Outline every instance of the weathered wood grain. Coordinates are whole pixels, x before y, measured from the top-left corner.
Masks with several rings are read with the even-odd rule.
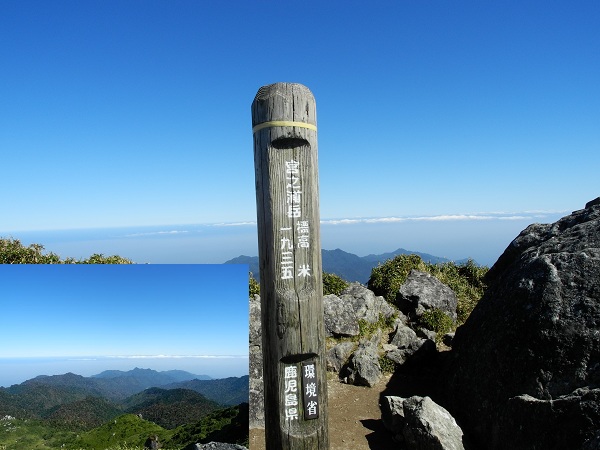
[[[252,107],[260,268],[264,379],[265,387],[265,425],[267,450],[328,449],[327,412],[327,394],[322,289],[316,114],[315,100],[309,89],[302,85],[291,83],[277,83],[260,88],[255,98]],[[317,394],[305,402],[303,396],[311,379],[302,380],[302,363],[314,363]],[[304,411],[314,413],[318,404],[318,418],[308,419]]]

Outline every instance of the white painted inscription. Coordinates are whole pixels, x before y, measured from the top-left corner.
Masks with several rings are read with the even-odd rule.
[[[284,380],[285,384],[284,397],[284,405],[285,419],[290,420],[298,420],[298,377],[297,368],[294,364],[293,366],[285,366],[284,371]]]
[[[300,176],[299,162],[294,160],[285,162],[286,198],[286,216],[295,223],[295,231],[293,226],[280,228],[280,280],[290,280],[296,278],[304,278],[312,276],[310,264],[303,264],[295,268],[294,250],[301,249],[307,250],[310,246],[310,231],[309,220],[302,216],[301,202],[302,194],[302,186]]]
[[[290,218],[296,218],[301,217],[301,209],[300,205],[302,193],[299,172],[299,163],[293,159],[292,161],[285,161],[286,171],[286,182],[287,180],[286,191],[287,215]]]
[[[315,362],[302,363],[302,385],[304,409],[304,420],[316,419],[319,415],[318,392],[318,388],[316,375]]]

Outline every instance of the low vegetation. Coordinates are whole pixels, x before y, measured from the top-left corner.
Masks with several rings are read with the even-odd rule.
[[[344,280],[339,276],[334,274],[323,272],[323,278],[322,276],[323,286],[323,295],[333,294],[336,295],[340,295],[342,291],[348,287],[349,283]]]
[[[443,335],[449,332],[454,328],[454,324],[451,318],[446,313],[439,309],[425,310],[419,319],[419,325],[428,330],[436,331],[437,339],[440,340],[443,336]]]
[[[142,419],[136,414],[123,414],[97,427],[85,432],[67,430],[43,420],[19,419],[12,416],[0,417],[0,450],[29,450],[34,449],[47,450],[54,449],[77,450],[143,450],[146,439],[151,436],[157,436],[163,450],[176,450],[195,443],[206,443],[212,441],[224,442],[248,446],[248,404],[244,403],[237,406],[216,410],[197,421],[170,430],[150,421]]]
[[[489,268],[483,266],[478,266],[472,260],[459,264],[452,262],[437,264],[425,263],[418,255],[399,255],[373,269],[367,286],[377,295],[384,296],[388,302],[394,304],[398,290],[406,280],[411,270],[417,270],[431,274],[450,287],[455,293],[458,299],[457,314],[457,325],[463,324],[483,294],[485,287],[483,279]],[[433,316],[427,320],[434,320]]]
[[[64,259],[52,252],[48,252],[44,253],[44,246],[39,244],[31,244],[28,246],[23,245],[20,240],[11,238],[0,238],[0,264],[133,264],[132,260],[115,255],[109,256],[105,256],[101,254],[92,254],[89,258],[81,259],[77,259],[69,257]]]
[[[249,294],[250,298],[254,298],[255,295],[260,295],[260,286],[258,282],[254,277],[251,271],[249,274]]]

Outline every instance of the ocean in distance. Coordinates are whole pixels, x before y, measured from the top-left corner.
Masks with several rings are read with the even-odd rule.
[[[483,265],[491,266],[515,237],[531,223],[551,223],[563,216],[565,212],[533,212],[529,213],[495,213],[447,216],[370,218],[327,220],[321,221],[321,245],[323,249],[332,250],[338,248],[360,256],[390,252],[400,248],[455,260],[470,258]],[[124,256],[138,263],[165,264],[220,264],[241,255],[258,256],[257,227],[256,222],[240,222],[190,225],[170,225],[35,231],[0,231],[0,237],[19,239],[25,246],[33,243],[42,244],[47,252],[51,251],[62,257],[86,258],[95,253]]]
[[[132,356],[84,356],[62,357],[24,357],[0,358],[0,386],[5,387],[20,383],[40,375],[61,375],[69,372],[87,377],[98,374],[106,370],[116,370],[127,371],[135,368],[152,369],[157,371],[178,370],[183,370],[196,375],[207,375],[213,378],[239,377],[249,374],[249,356],[177,356],[155,355],[134,355]]]

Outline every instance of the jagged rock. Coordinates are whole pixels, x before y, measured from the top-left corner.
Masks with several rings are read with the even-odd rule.
[[[419,328],[416,332],[416,333],[419,338],[428,339],[435,342],[437,337],[437,333],[435,331],[429,330],[425,328]]]
[[[185,450],[249,450],[245,447],[240,445],[235,444],[214,442],[212,442],[205,444],[193,444],[189,446],[185,447]]]
[[[327,370],[339,373],[348,360],[348,359],[354,350],[355,346],[354,342],[342,342],[329,349],[326,356],[327,364]]]
[[[396,328],[394,336],[389,344],[391,344],[401,349],[410,348],[412,347],[415,341],[419,340],[415,331],[402,322],[400,321],[396,321]]]
[[[435,277],[427,273],[412,269],[405,282],[400,288],[396,298],[396,302],[400,310],[406,314],[412,319],[420,317],[426,310],[433,309],[437,309],[441,310],[449,316],[455,323],[457,316],[456,310],[457,306],[457,298],[455,293],[446,285],[442,283]]]
[[[381,337],[381,332],[379,329],[370,340],[361,340],[356,351],[352,355],[348,364],[343,369],[341,375],[344,376],[349,384],[362,385],[372,387],[382,378],[382,371],[379,363],[378,344]]]
[[[404,444],[404,448],[424,450],[464,450],[463,441],[463,432],[454,419],[447,410],[437,404],[429,397],[422,397],[414,396],[406,399],[399,397],[385,396],[381,406],[383,424],[393,434],[396,441]]]
[[[261,304],[260,297],[257,295],[250,299],[249,314],[249,395],[250,412],[249,423],[250,428],[264,428],[264,409],[263,405],[264,397],[263,377],[262,348],[261,315]]]
[[[332,294],[323,297],[325,330],[327,336],[357,336],[360,331],[353,304]]]
[[[387,358],[395,362],[396,364],[401,365],[418,353],[421,356],[431,355],[436,352],[436,347],[435,342],[429,339],[425,339],[419,338],[415,332],[401,321],[397,321],[395,334],[390,343],[394,348],[386,351]]]
[[[370,290],[364,286],[358,283],[352,283],[341,293],[340,298],[344,301],[352,305],[357,320],[364,320],[370,323],[374,323],[378,322],[381,316],[388,318],[394,314],[394,308],[386,301],[384,297],[377,296]]]
[[[487,290],[464,325],[457,329],[453,344],[453,358],[447,372],[448,407],[468,431],[474,435],[477,445],[492,449],[580,449],[594,440],[600,427],[600,407],[598,391],[600,381],[600,199],[596,199],[583,210],[576,211],[553,224],[535,224],[528,227],[511,243],[486,276]]]
[[[436,343],[428,339],[419,339],[414,341],[413,345],[409,348],[400,349],[398,348],[393,349],[386,352],[386,357],[399,365],[402,365],[408,361],[414,361],[423,358],[429,357],[436,353]]]
[[[386,429],[392,433],[395,441],[400,442],[404,441],[403,432],[406,422],[404,415],[404,410],[403,405],[405,398],[394,396],[384,396],[380,404],[382,415],[382,421]]]

